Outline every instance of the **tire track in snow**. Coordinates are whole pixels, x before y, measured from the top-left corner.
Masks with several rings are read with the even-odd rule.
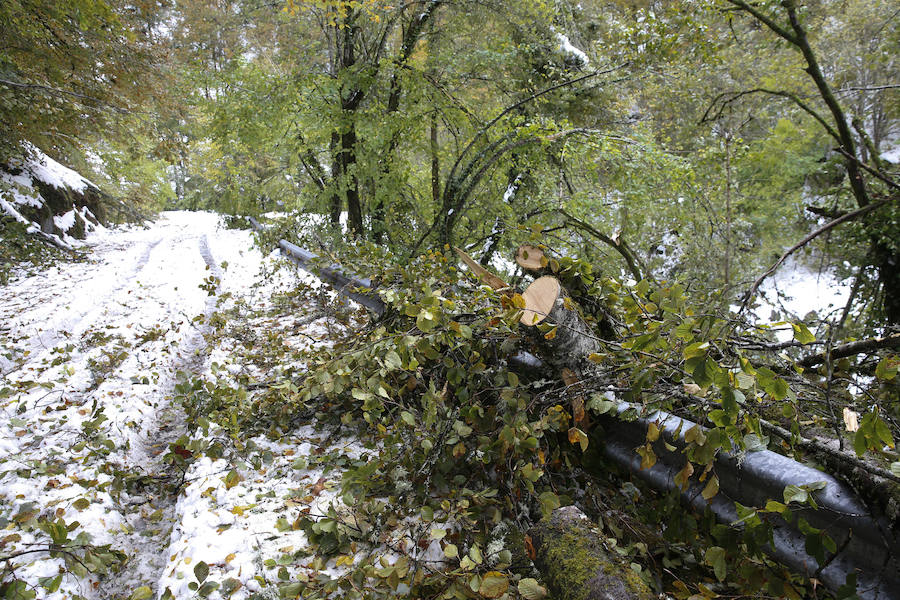
[[[218,299],[217,289],[206,298],[203,312],[204,322],[194,327],[191,333],[180,342],[173,360],[168,367],[169,376],[162,391],[164,404],[158,409],[155,421],[139,439],[137,451],[131,453],[131,460],[144,472],[165,481],[173,481],[180,473],[176,467],[163,461],[166,450],[187,432],[185,415],[181,407],[174,403],[172,397],[179,372],[196,374],[203,368],[209,351],[205,336],[211,330],[207,320],[215,311]],[[127,566],[114,577],[102,583],[98,590],[102,598],[127,598],[133,590],[141,586],[149,586],[154,596],[158,596],[157,585],[168,562],[166,554],[170,544],[170,535],[179,518],[175,511],[178,489],[168,490],[155,496],[139,496],[132,499],[133,506],[140,508],[133,516],[134,529],[129,535],[127,551],[131,556]],[[221,282],[222,272],[210,249],[206,233],[197,239],[199,253],[211,275]],[[171,524],[167,531],[158,527],[159,523]],[[148,512],[152,518],[144,517]]]
[[[160,238],[148,243],[129,273],[117,280],[118,284],[103,293],[100,299],[94,298],[92,302],[81,307],[73,314],[59,315],[55,321],[41,323],[41,329],[22,342],[15,342],[13,346],[15,352],[26,359],[17,365],[0,357],[0,376],[7,377],[18,373],[30,366],[39,365],[61,344],[72,338],[79,339],[89,326],[95,323],[121,291],[133,286],[139,275],[148,264],[151,254],[164,238]],[[6,335],[11,337],[17,332],[35,327],[45,313],[58,314],[57,306],[51,304],[49,308],[43,309],[39,303],[37,310],[25,311],[12,319],[20,321],[28,317],[32,321],[26,325],[22,324],[15,328],[11,327]],[[74,278],[69,282],[78,287],[89,287],[97,280],[78,281]],[[73,292],[70,288],[57,293]],[[39,293],[45,290],[34,290]],[[87,326],[82,327],[85,322]]]

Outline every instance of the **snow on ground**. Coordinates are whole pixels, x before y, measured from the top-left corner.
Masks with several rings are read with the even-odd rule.
[[[803,320],[811,313],[815,313],[818,319],[823,319],[832,316],[842,310],[849,297],[851,287],[850,282],[837,279],[831,272],[824,270],[818,271],[791,257],[771,276],[760,286],[758,303],[754,310],[759,322],[779,322],[789,320]],[[790,325],[774,326],[779,341],[789,341],[793,336],[793,331]]]
[[[340,572],[340,567],[290,558],[302,555],[306,535],[292,526],[300,510],[314,516],[341,504],[336,495],[342,472],[328,461],[354,461],[367,450],[351,439],[331,439],[307,426],[276,443],[261,437],[243,441],[264,458],[258,465],[201,456],[189,464],[176,497],[172,492],[174,455],[193,457],[187,446],[228,436],[216,422],[206,431],[186,431],[185,415],[176,399],[178,381],[248,376],[260,381],[305,367],[301,362],[255,366],[239,336],[247,333],[263,347],[280,328],[280,342],[297,348],[327,340],[331,325],[320,316],[256,317],[240,335],[214,337],[214,313],[238,306],[265,307],[276,291],[296,289],[299,276],[290,268],[264,278],[281,259],[252,248],[251,232],[222,229],[219,216],[205,213],[165,212],[151,227],[104,230],[94,237],[88,262],[59,264],[31,277],[20,277],[0,289],[0,409],[6,417],[0,427],[0,522],[6,529],[0,543],[0,556],[13,556],[14,575],[43,599],[88,598],[195,597],[200,562],[210,570],[206,583],[221,588],[210,596],[240,599],[279,581],[273,569],[288,564],[294,577],[319,577]],[[116,574],[100,575],[118,561],[114,552],[124,552],[125,564]],[[67,551],[51,557],[46,551],[52,542]],[[75,577],[81,562],[91,572]]]

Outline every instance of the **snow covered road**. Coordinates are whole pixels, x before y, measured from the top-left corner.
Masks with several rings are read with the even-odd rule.
[[[215,549],[225,567],[249,543],[238,527],[229,541],[207,538],[221,533],[222,517],[203,513],[203,506],[213,501],[207,479],[222,480],[221,465],[205,457],[192,464],[185,485],[172,485],[171,447],[186,434],[184,414],[172,397],[177,381],[209,373],[211,351],[224,361],[227,353],[207,346],[208,321],[219,303],[260,302],[272,291],[257,286],[268,259],[253,248],[250,232],[222,229],[218,215],[180,212],[164,214],[150,227],[103,231],[92,239],[93,249],[85,263],[63,263],[0,288],[0,432],[0,542],[0,559],[6,569],[2,583],[16,587],[23,598],[106,598],[193,597],[182,573],[165,567],[178,556],[185,567],[191,562],[190,551]],[[241,596],[253,570],[236,561],[228,595]],[[244,487],[229,481],[221,487],[238,501]],[[279,456],[293,457],[297,444],[281,449]],[[204,564],[215,563],[210,553]],[[247,556],[248,565],[259,556]]]

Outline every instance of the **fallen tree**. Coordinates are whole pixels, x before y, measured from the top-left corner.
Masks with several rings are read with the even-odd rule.
[[[795,419],[785,428],[768,422],[780,404],[802,411],[804,399],[792,390],[802,377],[731,350],[716,334],[733,326],[710,315],[691,315],[679,290],[590,279],[563,258],[551,264],[545,256],[538,272],[555,271],[557,276],[539,276],[520,294],[507,285],[500,294],[486,285],[477,293],[457,276],[447,278],[448,257],[434,254],[434,259],[389,272],[377,294],[386,308],[371,332],[376,336],[330,353],[321,366],[332,376],[331,391],[315,377],[306,379],[305,402],[325,396],[385,428],[395,418],[402,428],[393,439],[409,457],[420,456],[411,484],[429,489],[435,478],[447,482],[454,472],[472,482],[468,463],[496,465],[482,485],[499,486],[509,498],[530,497],[545,514],[565,499],[559,492],[574,484],[559,479],[576,471],[579,480],[598,476],[597,465],[587,466],[592,452],[601,449],[607,468],[615,464],[657,489],[671,491],[700,513],[715,515],[731,534],[703,534],[706,545],[696,549],[698,563],[712,567],[719,585],[739,589],[764,573],[771,594],[799,595],[798,580],[842,593],[850,586],[862,597],[896,597],[897,488],[879,474],[892,473],[874,464],[883,441],[876,412],[867,417],[875,426],[858,434],[866,460],[841,452],[852,469],[870,471],[868,481],[850,478],[850,485],[767,449],[769,434],[789,438],[771,446],[799,456],[817,443],[799,435]],[[593,290],[609,304],[602,314],[580,309],[566,289]],[[614,309],[618,336],[613,340],[598,331]],[[552,560],[543,569],[545,582],[556,578]],[[425,290],[419,282],[444,274]],[[436,469],[446,451],[452,464]],[[375,299],[372,288],[353,290]],[[510,508],[488,502],[505,515]],[[517,356],[531,356],[529,361],[510,360]],[[524,386],[514,372],[532,382]],[[408,437],[420,430],[421,440]],[[370,370],[380,363],[382,374]]]

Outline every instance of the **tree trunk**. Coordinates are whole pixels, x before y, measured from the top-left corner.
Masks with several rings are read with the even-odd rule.
[[[521,319],[522,323],[529,326],[548,325],[556,327],[543,334],[535,335],[538,345],[543,347],[541,353],[553,367],[559,370],[566,368],[573,370],[578,379],[583,379],[591,364],[586,358],[600,349],[599,339],[581,317],[574,302],[570,300],[567,292],[556,278],[551,276],[543,276],[531,283],[522,295],[525,301],[525,307]]]
[[[339,175],[341,171],[341,164],[338,152],[340,137],[337,132],[332,132],[330,147],[332,155],[332,184],[330,192],[329,204],[330,212],[330,222],[334,228],[339,228],[340,215],[342,208],[342,196],[340,192],[339,180]]]
[[[629,565],[604,549],[600,536],[589,519],[575,506],[567,506],[556,510],[528,531],[534,553],[533,560],[550,589],[551,596],[559,600],[649,600],[654,597],[650,590]]]

